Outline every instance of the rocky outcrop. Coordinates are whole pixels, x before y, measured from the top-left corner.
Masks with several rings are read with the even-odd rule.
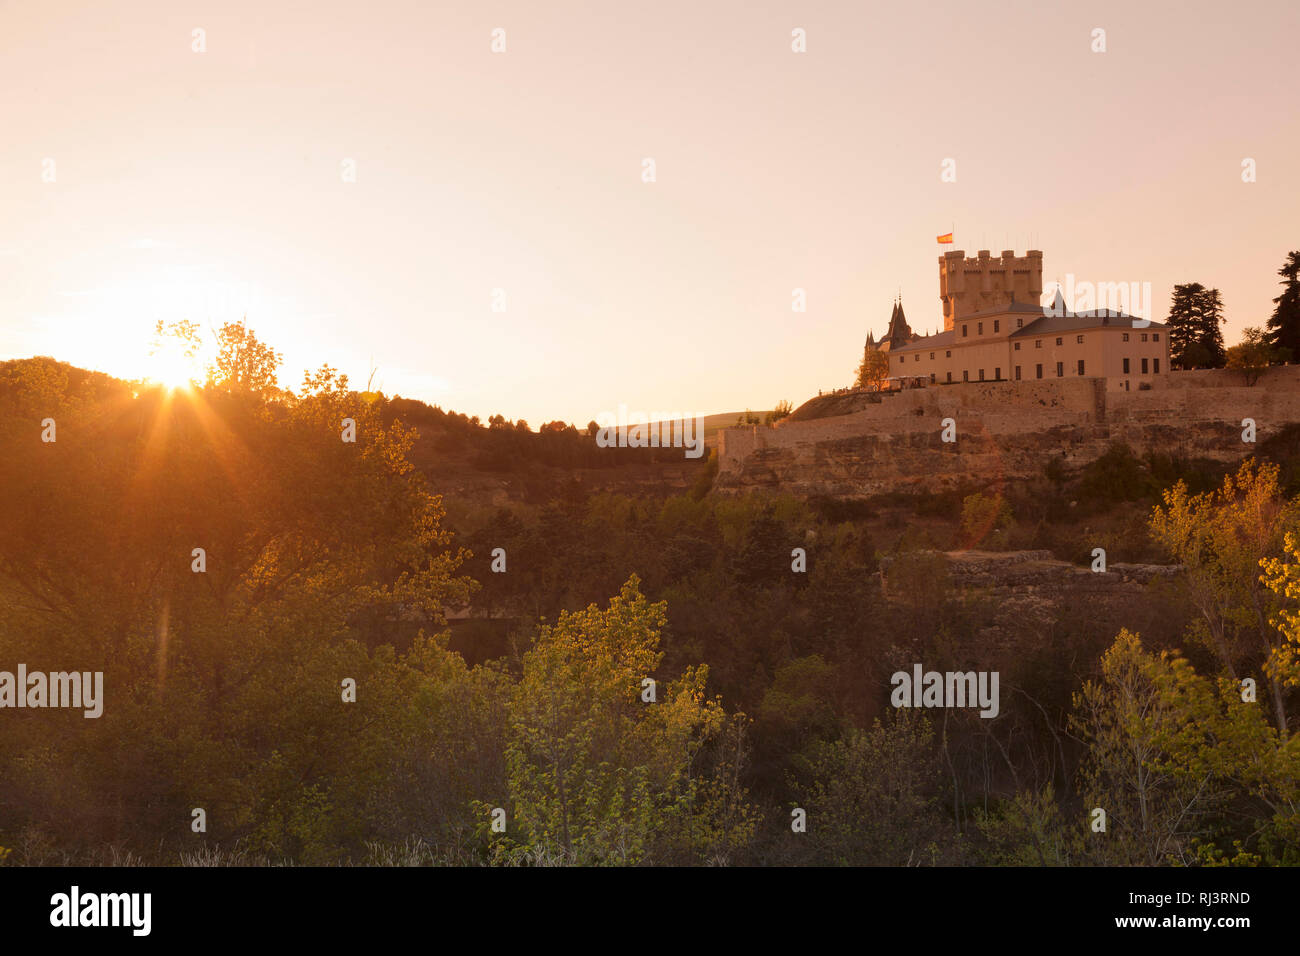
[[[1120,563],[1110,563],[1105,572],[1095,572],[1088,568],[1057,559],[1048,550],[1026,550],[1010,552],[966,551],[920,553],[929,556],[942,556],[952,584],[960,588],[1056,588],[1112,590],[1117,586],[1131,586],[1139,589],[1158,579],[1171,579],[1183,570],[1182,566]],[[882,586],[888,596],[889,570],[896,558],[885,556],[880,559]]]

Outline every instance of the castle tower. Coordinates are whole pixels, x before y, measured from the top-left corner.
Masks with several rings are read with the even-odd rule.
[[[1042,293],[1042,251],[1029,249],[1024,257],[1016,257],[1013,250],[1004,250],[999,258],[993,258],[988,250],[980,250],[975,258],[965,258],[964,250],[949,251],[939,258],[940,295],[943,305],[944,331],[952,330],[961,317],[1009,306],[1012,301],[1038,304]]]

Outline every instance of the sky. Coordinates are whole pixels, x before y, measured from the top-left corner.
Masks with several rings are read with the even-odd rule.
[[[916,331],[942,328],[937,259],[944,249],[1044,250],[1044,280],[1151,283],[1153,319],[1164,318],[1174,283],[1197,281],[1222,290],[1231,345],[1244,327],[1266,323],[1287,251],[1300,248],[1300,119],[1294,79],[1298,2],[1037,3],[509,2],[0,2],[0,359],[42,354],[127,377],[148,375],[153,323],[190,318],[208,330],[241,317],[285,357],[284,384],[325,362],[374,387],[483,417],[584,423],[614,409],[703,413],[767,408],[851,383],[867,331],[883,334],[897,293]],[[1254,159],[1255,182],[1243,182],[1243,160]],[[806,311],[793,311],[794,289],[804,289]],[[794,30],[804,31],[807,52],[794,52]]]

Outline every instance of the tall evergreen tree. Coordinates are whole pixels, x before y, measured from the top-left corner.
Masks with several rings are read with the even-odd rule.
[[[1278,273],[1284,286],[1283,294],[1273,300],[1276,306],[1274,313],[1267,323],[1270,344],[1276,348],[1290,351],[1287,358],[1300,357],[1300,251],[1292,251]]]
[[[1219,289],[1206,289],[1200,282],[1175,285],[1168,321],[1171,362],[1182,368],[1207,367],[1222,367],[1225,362],[1225,350],[1220,326],[1225,322]]]
[[[1221,326],[1227,321],[1223,313],[1223,306],[1219,289],[1208,289],[1203,293],[1200,320],[1200,342],[1208,350],[1212,357],[1211,367],[1222,368],[1226,363],[1226,353]]]

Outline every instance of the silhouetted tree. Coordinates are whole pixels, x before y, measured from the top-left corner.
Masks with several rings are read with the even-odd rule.
[[[1225,321],[1219,290],[1208,289],[1199,283],[1175,285],[1168,321],[1171,361],[1182,368],[1209,367],[1222,368],[1226,359],[1220,326]],[[1195,345],[1203,346],[1206,354],[1187,350]]]
[[[1274,360],[1286,361],[1300,354],[1300,251],[1292,251],[1278,273],[1284,286],[1282,294],[1273,300],[1276,306],[1273,316],[1268,320],[1268,340],[1275,348],[1287,350],[1287,354]]]

